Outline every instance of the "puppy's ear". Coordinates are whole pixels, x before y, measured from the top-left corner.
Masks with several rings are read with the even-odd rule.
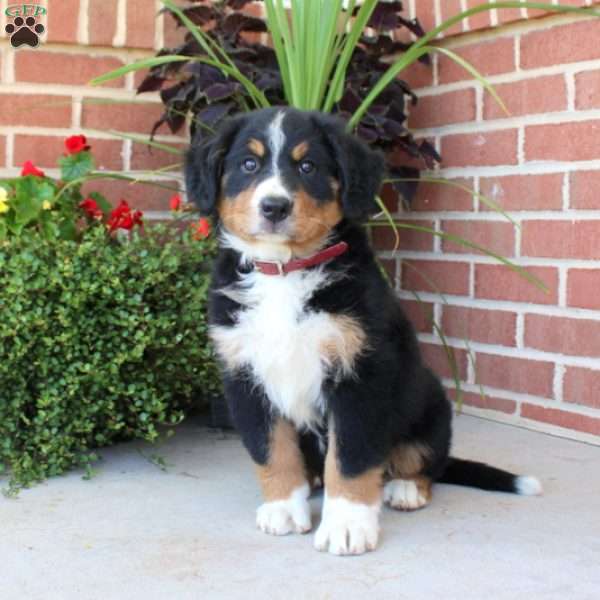
[[[373,150],[364,142],[346,131],[344,122],[337,118],[316,113],[315,118],[318,126],[323,132],[332,151],[337,165],[341,188],[340,192],[343,211],[346,218],[356,221],[362,221],[379,211],[375,198],[379,191],[382,184],[385,164],[381,154]]]
[[[196,204],[203,215],[211,216],[215,213],[221,190],[221,180],[223,175],[224,161],[230,147],[240,126],[240,118],[232,118],[224,122],[214,135],[208,136],[204,133],[196,135],[185,156],[185,179],[188,198]]]

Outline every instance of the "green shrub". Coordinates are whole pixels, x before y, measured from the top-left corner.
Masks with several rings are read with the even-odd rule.
[[[86,228],[79,241],[24,236],[0,243],[0,471],[9,472],[11,491],[77,466],[89,466],[96,457],[92,449],[118,441],[138,438],[148,440],[157,439],[159,424],[177,424],[188,409],[220,386],[207,336],[206,305],[208,282],[207,264],[213,250],[213,241],[195,239],[189,230],[181,233],[177,227],[149,226],[142,235],[133,233],[129,242],[120,243],[100,225]]]

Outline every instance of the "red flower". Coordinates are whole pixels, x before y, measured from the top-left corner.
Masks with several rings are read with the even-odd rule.
[[[87,215],[88,217],[100,220],[102,219],[103,215],[102,211],[99,207],[96,201],[92,198],[87,198],[80,203],[79,206]]]
[[[209,221],[205,218],[201,218],[198,222],[192,225],[192,234],[194,239],[197,240],[206,239],[210,234],[210,225]]]
[[[32,161],[26,161],[23,166],[21,176],[26,176],[30,175],[38,177],[45,177],[45,173],[35,167]]]
[[[120,204],[111,213],[108,222],[109,230],[112,232],[118,229],[131,230],[135,226],[143,226],[143,220],[142,222],[143,213],[138,210],[132,212],[128,204],[125,200],[121,200]]]
[[[182,201],[180,195],[176,194],[177,195],[173,195],[170,199],[170,207],[171,211],[178,211],[180,210],[182,205]]]
[[[65,141],[65,145],[67,150],[69,154],[74,154],[78,153],[82,151],[86,151],[90,149],[90,145],[87,145],[87,138],[83,135],[77,135],[69,137]]]

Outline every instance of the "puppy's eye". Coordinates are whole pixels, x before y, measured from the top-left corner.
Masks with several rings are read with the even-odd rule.
[[[305,160],[300,163],[299,168],[301,172],[301,173],[308,174],[312,173],[315,169],[315,165],[312,161],[308,160]]]
[[[242,164],[242,170],[248,173],[252,173],[256,171],[258,168],[258,163],[256,159],[252,158],[245,158]]]

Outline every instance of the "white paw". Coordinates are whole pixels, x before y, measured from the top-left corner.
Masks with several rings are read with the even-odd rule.
[[[401,510],[415,510],[423,507],[428,503],[428,499],[422,494],[414,481],[410,480],[394,479],[385,484],[383,494],[384,502],[393,508]]]
[[[336,555],[355,555],[374,550],[377,546],[379,534],[379,504],[371,506],[352,502],[342,498],[326,498],[324,504],[322,521],[315,535],[314,545],[317,550],[326,551]]]
[[[293,532],[300,533],[304,533],[309,532],[312,526],[311,521],[310,506],[308,502],[309,490],[308,484],[296,489],[288,499],[264,503],[257,510],[256,522],[259,529],[266,533],[273,535],[285,535]]]

